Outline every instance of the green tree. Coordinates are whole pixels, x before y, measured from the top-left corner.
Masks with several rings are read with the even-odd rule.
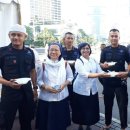
[[[34,40],[33,30],[30,26],[26,26],[25,25],[28,36],[26,40],[25,44],[30,46],[31,45],[33,44]]]
[[[81,43],[82,42],[87,42],[93,45],[94,44],[95,44],[97,40],[95,39],[93,35],[87,35],[83,29],[79,29],[78,31],[77,38],[77,44]]]
[[[57,42],[58,40],[54,33],[54,30],[50,30],[46,28],[36,36],[36,38],[35,45],[38,46],[40,46],[45,47],[47,43],[48,44],[49,44],[53,42]]]

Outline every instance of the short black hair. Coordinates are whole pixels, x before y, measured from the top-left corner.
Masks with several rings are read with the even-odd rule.
[[[119,30],[114,28],[109,31],[110,32],[119,32]]]
[[[64,39],[66,36],[67,35],[73,35],[74,39],[75,37],[75,35],[74,34],[70,32],[66,32],[63,37]]]
[[[66,32],[65,35],[70,34],[70,35],[74,35],[74,34],[70,32]]]
[[[101,45],[107,45],[105,43],[101,43]]]

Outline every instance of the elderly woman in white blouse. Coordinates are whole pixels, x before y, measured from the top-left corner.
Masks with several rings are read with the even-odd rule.
[[[86,130],[91,130],[91,127],[89,126],[93,125],[99,121],[99,104],[98,95],[97,78],[100,77],[109,76],[106,74],[104,74],[99,65],[94,59],[90,57],[91,52],[91,48],[89,44],[87,43],[80,43],[78,47],[80,55],[80,58],[76,60],[75,64],[75,68],[78,75],[77,76],[74,82],[73,87],[73,96],[72,115],[72,119],[74,123],[79,124],[79,130],[83,130],[82,124],[83,125],[87,125],[87,126]]]
[[[73,78],[72,70],[71,69],[68,63],[66,63],[62,57],[61,50],[61,45],[57,43],[53,43],[49,46],[48,53],[48,57],[42,67],[39,69],[37,74],[38,78],[38,84],[40,87],[40,91],[38,104],[37,117],[37,124],[38,130],[66,130],[67,126],[69,126],[71,122],[70,120],[70,116],[69,105],[67,99],[68,95],[68,90],[67,85],[70,84]]]

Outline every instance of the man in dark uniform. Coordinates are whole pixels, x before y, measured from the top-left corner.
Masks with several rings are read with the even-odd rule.
[[[65,34],[63,38],[63,40],[64,46],[62,50],[63,58],[69,62],[70,62],[70,63],[73,73],[75,72],[74,65],[74,64],[76,60],[79,56],[79,53],[77,48],[73,46],[73,45],[75,38],[74,34],[70,32],[69,32],[65,33]]]
[[[130,60],[127,49],[125,46],[119,45],[120,34],[118,29],[111,29],[109,33],[109,40],[111,44],[111,45],[104,48],[101,54],[100,64],[103,70],[107,72],[112,71],[119,72],[119,74],[117,77],[105,78],[103,83],[104,85],[104,95],[105,113],[105,125],[103,129],[106,130],[106,129],[108,130],[111,126],[112,114],[112,110],[115,94],[116,96],[117,102],[119,109],[120,118],[121,124],[121,130],[125,130],[127,127],[127,114],[128,98],[127,87],[127,83],[126,79],[123,79],[123,73],[122,73],[122,77],[120,72],[123,72],[125,71],[125,60],[128,64],[130,63]],[[115,65],[109,65],[109,62],[115,62]],[[128,70],[130,70],[130,65],[129,65],[128,66]]]
[[[63,57],[67,62],[68,60],[68,62],[70,65],[74,75],[75,71],[74,65],[76,60],[79,56],[79,53],[77,48],[73,46],[74,40],[75,38],[73,33],[69,32],[65,33],[65,34],[63,38],[64,48],[63,46],[62,53]],[[68,85],[69,95],[70,104],[71,106],[72,99],[73,85]]]
[[[74,34],[70,32],[66,32],[64,35],[63,40],[64,46],[62,50],[62,55],[65,60],[69,63],[73,73],[74,76],[75,72],[75,68],[74,65],[77,58],[79,58],[79,53],[77,48],[73,46],[73,45],[75,38]],[[69,95],[69,99],[70,105],[72,108],[72,100],[73,88],[73,84],[69,85],[68,84]]]
[[[34,109],[34,96],[37,96],[36,80],[35,61],[34,54],[32,50],[24,46],[24,42],[27,36],[26,30],[24,26],[16,24],[17,25],[12,26],[9,31],[9,37],[11,42],[8,46],[2,47],[0,49],[0,67],[2,74],[0,78],[0,82],[2,85],[1,99],[0,108],[1,114],[3,111],[4,117],[4,125],[6,130],[11,130],[15,119],[15,116],[18,109],[19,113],[20,125],[21,125],[20,130],[31,130],[31,121],[33,117]],[[31,78],[32,83],[32,85],[30,81],[26,84],[19,84],[15,82],[15,78],[16,80],[18,78]],[[33,85],[33,90],[32,88]]]

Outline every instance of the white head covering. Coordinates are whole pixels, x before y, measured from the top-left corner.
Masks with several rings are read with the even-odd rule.
[[[11,32],[21,32],[27,35],[26,28],[22,25],[17,24],[13,25],[9,30],[9,34]]]

